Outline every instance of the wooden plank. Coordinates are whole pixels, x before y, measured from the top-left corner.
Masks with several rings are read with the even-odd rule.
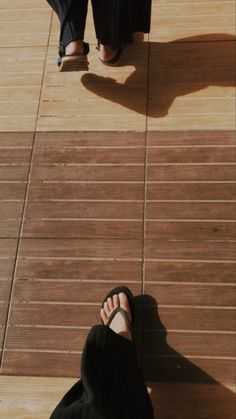
[[[123,240],[102,239],[96,240],[98,239],[65,239],[61,240],[57,239],[21,239],[20,257],[23,259],[32,258],[40,259],[44,258],[59,259],[92,259],[113,259],[141,260],[142,254],[142,245],[140,241],[127,239]]]
[[[186,356],[193,356],[224,357],[229,357],[234,358],[236,354],[235,334],[231,334],[209,333],[189,332],[186,333],[182,332],[177,332],[169,331],[167,332],[151,330],[145,330],[143,337],[143,351],[146,356],[169,356],[174,355],[174,351]]]
[[[91,147],[87,148],[71,147],[38,147],[35,150],[34,163],[88,163],[92,164],[99,163],[99,164],[106,163],[120,164],[123,163],[131,164],[132,163],[144,163],[144,148],[133,147],[111,148],[101,148]]]
[[[92,279],[111,281],[125,282],[131,280],[140,281],[142,269],[142,263],[137,261],[102,260],[79,260],[67,259],[63,260],[57,259],[26,259],[22,258],[18,266],[17,274],[17,278],[34,278],[40,279],[44,278],[53,279]]]
[[[155,411],[157,417],[161,419],[186,419],[191,417],[193,419],[220,419],[223,417],[226,419],[232,419],[235,415],[236,411],[235,402],[235,390],[234,386],[227,386],[217,383],[208,384],[192,383],[149,383],[152,389],[151,396]]]
[[[229,385],[225,386],[218,383],[211,384],[191,383],[149,383],[151,390],[151,396],[157,417],[161,419],[165,419],[168,415],[168,419],[181,419],[190,417],[194,419],[222,419],[220,418],[231,419],[235,416],[235,400],[234,387]],[[73,386],[77,379],[73,378],[40,377],[10,376],[0,376],[1,388],[1,393],[3,401],[1,404],[1,412],[4,417],[10,417],[13,419],[44,419],[49,416],[54,408],[67,391]]]
[[[63,302],[92,303],[100,304],[103,300],[105,295],[109,292],[110,289],[115,288],[117,282],[104,282],[93,281],[89,282],[71,281],[56,281],[44,280],[46,281],[17,280],[15,284],[14,293],[14,300],[20,302]],[[141,294],[141,283],[137,281],[136,283],[128,282],[127,285],[132,291],[134,295]]]
[[[236,144],[235,135],[234,130],[213,131],[209,130],[200,130],[192,131],[184,130],[182,131],[148,131],[147,134],[148,146],[184,146],[191,145],[189,146],[218,145],[227,145],[232,146]]]
[[[217,146],[218,147],[210,146],[211,147],[205,146],[204,147],[198,146],[190,147],[192,146],[184,147],[186,146],[176,147],[173,146],[169,147],[159,146],[154,148],[152,147],[148,147],[148,162],[151,163],[217,163],[235,163],[236,159],[236,151],[235,147]]]
[[[111,181],[144,181],[144,165],[113,165],[108,163],[108,165],[86,165],[88,164],[79,165],[71,163],[67,165],[65,164],[54,164],[49,166],[40,164],[41,165],[34,165],[32,169],[31,178],[33,180],[64,180],[97,181],[105,181],[108,179]]]
[[[12,277],[14,265],[14,260],[10,259],[7,259],[7,255],[6,258],[0,258],[0,279],[2,280],[11,279]],[[3,249],[1,246],[1,256],[3,256]],[[0,241],[2,240],[2,244],[4,244],[4,240],[2,239],[0,239]]]
[[[235,222],[225,221],[188,221],[184,220],[178,221],[173,221],[170,220],[166,221],[146,221],[146,238],[149,239],[168,241],[176,240],[187,241],[229,241],[229,240],[233,241],[236,239],[236,235]]]
[[[217,381],[222,382],[234,383],[235,379],[235,360],[218,358],[206,359],[198,357],[190,358],[192,357],[186,358],[181,355],[178,357],[165,357],[145,356],[143,362],[146,378],[150,381],[167,381],[173,380],[174,382],[179,381],[184,382],[188,381],[193,382],[213,382]]]
[[[33,132],[23,132],[25,133],[19,132],[0,132],[0,146],[9,148],[10,147],[31,147],[33,142],[34,134]]]
[[[177,283],[186,282],[190,283],[201,282],[206,284],[209,283],[235,283],[236,266],[235,263],[213,262],[171,261],[145,261],[145,280],[148,282],[179,282]]]
[[[143,202],[98,202],[100,201],[94,202],[88,201],[76,202],[58,201],[52,202],[48,201],[42,202],[27,202],[26,215],[27,220],[45,218],[83,218],[90,219],[88,218],[99,219],[141,219],[143,216]],[[225,212],[226,216],[227,212]]]
[[[234,164],[225,165],[221,164],[217,165],[212,164],[210,165],[189,165],[191,164],[183,165],[180,164],[176,165],[171,165],[167,164],[165,165],[148,165],[147,170],[147,176],[149,181],[214,181],[234,181],[236,177],[236,168]]]
[[[7,180],[10,181],[23,181],[27,179],[28,174],[29,170],[29,166],[27,165],[22,165],[14,166],[9,164],[8,166],[0,166],[0,177],[1,181]]]
[[[235,309],[214,308],[212,307],[206,308],[186,306],[171,306],[171,301],[168,305],[158,306],[158,312],[157,309],[157,302],[153,297],[149,296],[145,299],[149,304],[144,306],[143,311],[144,312],[143,319],[143,329],[163,329],[175,331],[190,331],[195,332],[199,331],[210,332],[234,332],[236,323],[235,314]]]
[[[22,220],[13,221],[15,220],[3,220],[5,221],[0,220],[0,237],[3,238],[18,238],[20,229],[21,221]]]
[[[1,239],[0,237],[0,257],[1,259],[5,259],[14,258],[15,256],[16,249],[17,245],[17,240],[13,239]]]
[[[100,221],[84,220],[55,220],[43,221],[45,220],[34,221],[26,220],[24,224],[23,237],[26,238],[46,238],[44,237],[53,238],[89,238],[122,239],[142,239],[143,225],[142,219],[138,221],[132,220],[133,221],[124,220],[114,221],[101,219]]]
[[[0,186],[0,199],[9,200],[23,200],[25,195],[26,187],[27,186],[25,182],[8,182],[4,183],[1,183]]]
[[[170,242],[160,242],[153,240],[145,240],[145,257],[148,259],[182,260],[185,261],[191,260],[202,261],[210,261],[208,262],[217,261],[235,261],[235,243],[219,242],[193,242],[189,241],[186,247],[186,242],[172,242],[170,247]]]
[[[146,219],[150,220],[155,219],[169,219],[202,220],[234,220],[235,216],[236,208],[236,202],[171,202],[148,202],[146,208]]]
[[[39,147],[53,146],[57,147],[62,146],[97,147],[101,146],[110,147],[140,147],[145,146],[145,132],[136,131],[110,131],[109,129],[103,132],[99,131],[81,131],[67,131],[65,132],[61,131],[49,132],[51,131],[43,132],[36,132],[36,146]]]
[[[163,183],[149,183],[147,189],[147,200],[213,200],[231,200],[235,199],[235,184],[227,183],[209,183],[205,182],[193,183],[179,183],[175,182],[167,183]]]
[[[88,183],[68,183],[61,182],[57,183],[32,181],[29,196],[29,200],[40,200],[63,199],[63,200],[70,199],[85,200],[83,199],[102,200],[138,200],[143,199],[144,186],[142,182],[138,183]]]
[[[167,284],[151,283],[145,282],[145,292],[151,295],[157,300],[159,305],[175,305],[198,306],[202,306],[235,307],[235,296],[236,290],[233,284],[212,285],[198,284],[180,284],[176,283]]]
[[[81,354],[60,353],[40,352],[34,353],[36,352],[6,351],[5,354],[3,367],[2,371],[4,375],[6,374],[13,375],[11,374],[28,376],[33,375],[51,377],[49,376],[62,377],[74,377],[79,375],[80,369],[81,358]]]

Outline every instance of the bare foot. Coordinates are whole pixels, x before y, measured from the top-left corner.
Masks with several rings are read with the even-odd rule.
[[[72,55],[78,53],[79,53],[83,54],[84,50],[83,44],[83,40],[74,40],[76,41],[72,41],[66,48],[66,55]]]
[[[118,50],[118,49],[113,50],[110,46],[106,45],[100,44],[100,53],[99,55],[101,60],[105,62],[108,61],[112,60],[115,56]]]
[[[120,306],[120,307],[126,311],[129,319],[131,322],[131,314],[129,306],[129,301],[125,293],[119,293],[118,295],[114,295],[106,300],[100,312],[102,319],[105,325],[109,317],[113,310]],[[121,313],[118,312],[114,317],[109,326],[113,331],[127,339],[132,340],[131,332]]]

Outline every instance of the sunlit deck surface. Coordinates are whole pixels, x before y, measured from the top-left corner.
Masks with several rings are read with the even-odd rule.
[[[135,336],[139,358],[149,385],[158,419],[233,419],[236,413],[234,395],[235,373],[235,173],[235,47],[234,28],[235,2],[222,0],[153,0],[152,31],[150,35],[136,36],[134,44],[126,48],[118,67],[104,67],[99,60],[90,10],[86,38],[91,44],[89,72],[59,73],[56,64],[58,33],[58,21],[44,0],[1,0],[0,6],[0,323],[1,365],[0,416],[5,419],[47,419],[52,409],[80,373],[80,362],[83,346],[90,327],[99,322],[99,309],[102,298],[113,287],[123,283],[129,286],[137,297]]]

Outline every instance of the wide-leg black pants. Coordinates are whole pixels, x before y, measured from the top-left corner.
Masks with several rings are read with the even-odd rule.
[[[92,328],[87,338],[82,357],[81,368],[81,379],[69,390],[53,412],[50,419],[154,419],[152,404],[137,360],[135,347],[134,343],[120,336],[114,332],[108,327],[103,325],[99,325]]]
[[[151,0],[92,0],[92,5],[95,29],[97,38],[103,45],[109,45],[114,49],[118,48],[121,44],[132,43],[132,34],[137,31],[147,33],[150,31],[151,10]],[[60,45],[65,47],[72,41],[78,39],[84,39],[84,34],[87,14],[88,0],[47,0],[58,16],[61,24],[60,39]]]

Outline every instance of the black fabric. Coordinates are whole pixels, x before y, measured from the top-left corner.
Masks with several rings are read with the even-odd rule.
[[[137,360],[135,344],[112,331],[109,327],[103,325],[99,325],[92,328],[87,338],[82,357],[81,366],[81,378],[67,393],[58,405],[49,419],[154,419],[152,404]]]
[[[95,29],[97,38],[103,45],[109,45],[116,50],[122,44],[132,43],[132,34],[137,31],[147,33],[150,31],[151,10],[151,0],[92,0],[92,5]],[[60,44],[66,46],[72,41],[76,39],[84,39],[84,34],[86,22],[88,0],[47,0],[58,16],[61,23]]]

